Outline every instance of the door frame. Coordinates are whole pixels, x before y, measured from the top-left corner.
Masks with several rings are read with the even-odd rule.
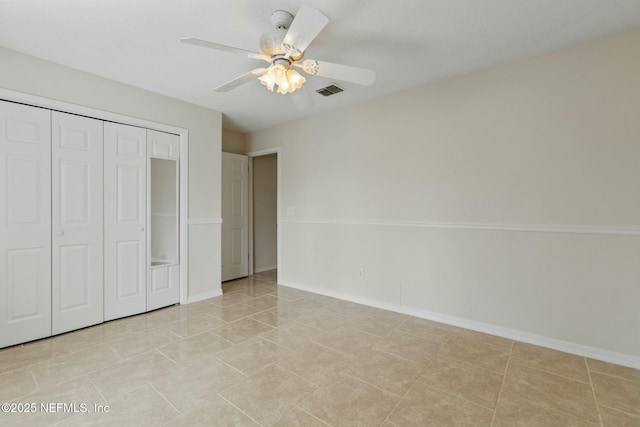
[[[272,154],[276,154],[277,174],[276,196],[277,210],[277,264],[278,277],[282,277],[282,253],[281,216],[282,210],[281,205],[281,178],[282,162],[281,155],[282,151],[280,146],[272,148],[248,152],[246,154],[249,158],[249,187],[248,194],[249,198],[248,207],[250,213],[249,218],[249,275],[254,275],[254,252],[253,231],[254,227],[253,206],[254,199],[253,176],[253,158]]]
[[[4,100],[48,109],[65,113],[75,114],[105,121],[140,127],[178,135],[180,139],[180,158],[179,162],[180,174],[180,205],[179,216],[180,240],[179,244],[180,260],[180,303],[185,304],[189,303],[188,292],[188,164],[188,129],[114,113],[35,95],[28,94],[7,89],[0,88],[0,99]]]

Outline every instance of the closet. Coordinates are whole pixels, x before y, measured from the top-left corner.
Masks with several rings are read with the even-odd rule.
[[[178,303],[180,294],[179,235],[179,180],[178,168],[180,138],[176,135],[0,100],[0,348],[49,336]]]

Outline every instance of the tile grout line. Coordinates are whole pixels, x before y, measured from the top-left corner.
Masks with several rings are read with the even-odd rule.
[[[319,386],[307,380],[304,381],[306,381],[317,387],[312,391],[311,391],[299,401],[282,411],[282,415],[279,417],[273,422],[269,425],[272,425],[276,423],[280,420],[293,409],[297,407],[301,403],[311,397],[312,394],[317,390],[318,390]],[[310,415],[314,418],[318,419],[324,423],[324,421],[323,421],[304,410],[305,409],[299,408]],[[268,366],[278,366],[273,364],[272,364]]]
[[[237,410],[246,416],[258,425],[264,427],[266,427],[248,414],[242,410],[230,401],[223,396],[220,392],[219,393],[218,391],[217,396],[222,399]]]
[[[500,375],[500,374],[504,375],[504,371],[502,372],[486,368],[486,367],[478,365],[468,361],[448,356],[440,356],[441,359],[453,362],[458,363],[468,368],[472,368],[481,370],[490,373]],[[509,357],[507,357],[507,362],[509,361]]]
[[[434,360],[436,360],[442,349],[446,344],[449,340],[449,338],[454,335],[452,333],[440,346],[437,352],[425,366],[420,373],[415,379],[391,410],[387,415],[385,419],[382,424],[387,421],[395,425],[396,424],[389,420],[390,415],[394,412],[412,388],[420,378],[421,375],[432,365]],[[403,324],[404,322],[400,323]]]
[[[438,338],[428,338],[427,336],[423,335],[417,334],[411,331],[400,329],[399,328],[404,322],[394,329],[394,331],[396,331],[414,336],[415,337],[423,339],[426,339],[430,341],[446,343],[449,339],[454,333],[451,333],[447,338],[443,340]]]
[[[435,387],[428,383],[425,383],[428,388],[432,391],[437,391],[456,398],[475,406],[483,408],[493,412],[496,411],[489,406],[488,406],[469,399],[465,397],[454,392]]]
[[[621,377],[620,375],[613,374],[605,372],[589,369],[589,372],[591,372],[608,377],[609,377],[626,382],[636,383],[640,388],[640,381],[631,379],[625,377]]]
[[[402,398],[406,392],[405,391],[402,395],[388,390],[378,385],[369,382],[353,374],[342,371],[341,374],[351,378],[359,382],[366,384],[379,390],[385,393],[390,394],[394,396]]]
[[[161,349],[161,347],[159,347],[154,349],[156,350],[154,351],[158,351],[161,355],[165,357],[172,362],[178,366],[176,367],[180,367],[179,363],[177,360],[173,360],[170,356],[164,353]],[[179,342],[178,340],[177,342]]]
[[[120,363],[121,362],[128,360],[123,357],[111,346],[109,342],[105,343],[105,344],[116,356],[116,357],[120,359]]]
[[[262,335],[258,336],[258,337],[272,344],[282,348],[286,350],[288,350],[292,352],[296,352],[297,351],[301,349],[294,349],[283,345],[273,341],[269,339],[269,338]],[[274,331],[271,331],[266,334],[272,332]]]
[[[372,350],[385,354],[396,357],[409,362],[420,364],[424,363],[423,362],[418,360],[410,359],[406,357],[387,351],[374,346]]]
[[[600,410],[600,406],[596,395],[591,373],[591,370],[588,364],[586,357],[583,357],[583,360],[588,373],[590,388],[591,388],[592,394],[598,415],[599,423],[600,421],[600,426],[603,427],[603,423],[602,416]]]
[[[71,378],[67,378],[59,382],[50,385],[44,388],[42,388],[36,379],[34,374],[32,373],[34,380],[38,386],[39,391],[45,391],[57,386],[73,381],[77,380],[85,376],[88,378],[90,374],[97,372],[104,369],[109,368],[118,364],[125,362],[124,358],[123,360],[116,361],[94,369],[89,370],[85,372]],[[113,353],[118,357],[122,358],[114,351]]]
[[[507,374],[511,361],[513,349],[515,342],[512,342],[509,350],[509,354],[503,375],[502,381],[498,395],[495,405],[491,422],[491,427],[493,427],[495,420],[499,403],[503,392]]]
[[[514,358],[514,364],[524,368],[530,369],[548,374],[564,379],[577,382],[586,385],[590,384],[590,379],[589,381],[585,381],[563,375],[556,372],[551,371],[543,369],[539,367],[531,366],[525,363],[518,363],[518,359],[524,361],[523,359]]]
[[[312,326],[303,324],[297,321],[297,319],[292,319],[291,322],[303,327],[309,328],[322,333],[324,334],[328,334],[330,332],[328,332]],[[284,325],[278,325],[280,326],[275,326],[275,328],[278,328]]]
[[[313,418],[330,427],[331,427],[331,424],[328,423],[302,408],[297,404],[293,407],[296,408],[297,408],[307,414]]]
[[[151,384],[152,380],[150,382],[145,385],[148,386],[152,389],[166,402],[170,405],[170,407],[174,409],[178,414],[178,416],[182,415],[183,413],[174,406],[164,395]],[[177,418],[178,417],[173,417],[173,419]]]
[[[31,392],[20,395],[16,397],[9,397],[9,401],[13,402],[19,399],[22,399],[38,392],[43,391],[39,385],[32,371],[31,372],[31,368],[27,367],[28,368],[19,368],[28,370],[34,383],[36,387],[36,390]]]
[[[617,413],[623,414],[634,418],[640,418],[640,415],[631,413],[626,411],[610,407],[611,406],[603,405],[597,405],[608,409]]]
[[[216,355],[214,354],[213,356],[216,360],[241,374],[246,378],[247,378],[250,376],[239,369],[233,366],[226,362],[222,359]],[[228,347],[231,348],[233,347]]]
[[[482,407],[495,413],[495,409],[467,398],[454,392],[442,389],[434,386],[428,383],[425,383],[429,389],[438,391],[457,398],[476,406]],[[439,356],[440,350],[439,350],[434,357],[430,362],[423,371],[429,368],[433,362],[439,357],[443,360],[447,360],[462,364],[463,365],[483,370],[495,374],[499,374],[495,371],[493,371],[483,367],[478,366],[468,362],[462,361],[455,359],[451,359],[443,356]],[[452,333],[446,340],[442,345],[441,348],[445,347],[449,340],[456,333]],[[505,366],[505,374],[507,366]]]
[[[261,368],[252,375],[254,375],[261,371],[265,370],[268,367],[277,367],[282,369],[294,376],[310,384],[316,388],[309,394],[309,396],[324,385],[319,384],[308,379],[303,377],[297,373],[290,370],[285,367],[278,364],[279,360],[277,360],[266,365]],[[299,402],[295,404],[298,405]],[[306,400],[306,398],[302,400]]]
[[[404,393],[400,397],[394,406],[389,412],[386,416],[385,418],[380,425],[384,424],[386,422],[393,423],[391,424],[395,425],[397,424],[390,422],[389,418],[391,415],[397,408],[404,399],[411,389],[416,383],[419,379],[420,375],[428,368],[433,360],[433,358],[430,362],[413,381],[411,384]]]
[[[44,359],[44,360],[32,363],[22,366],[17,367],[6,371],[0,371],[0,376],[1,376],[14,373],[17,371],[25,369],[29,369],[34,365],[43,361],[50,360],[51,358],[47,359]],[[0,359],[1,361],[2,357],[0,354]]]
[[[86,376],[91,384],[96,391],[102,398],[105,403],[108,404],[109,402],[97,386],[95,382],[87,375]]]
[[[572,418],[579,421],[586,422],[591,422],[587,419],[583,418],[579,415],[566,411],[565,406],[561,409],[552,407],[545,403],[541,404],[545,409],[555,413],[561,414]],[[516,365],[522,368],[529,369],[558,377],[566,380],[573,381],[577,382],[585,386],[589,385],[585,382],[579,381],[549,372],[529,367],[525,365]],[[534,403],[530,399],[527,398],[523,399],[515,399],[518,401],[523,402]],[[597,400],[596,402],[595,402],[597,407]],[[599,425],[602,427],[602,424]]]
[[[36,391],[41,391],[43,390],[36,378],[34,373],[33,372],[31,367],[28,367],[29,372],[36,386]],[[30,393],[25,396],[27,396],[34,393]]]

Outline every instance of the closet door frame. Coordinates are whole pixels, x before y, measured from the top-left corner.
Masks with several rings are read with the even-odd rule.
[[[186,267],[181,263],[179,249],[176,262],[159,266],[153,266],[153,223],[152,218],[154,213],[153,206],[154,192],[152,188],[153,184],[152,159],[156,159],[176,162],[176,173],[175,180],[179,184],[180,178],[180,160],[179,139],[176,135],[152,130],[147,130],[147,243],[147,276],[146,291],[147,311],[153,310],[175,304],[179,299],[180,295],[179,282],[180,270]],[[175,187],[176,195],[176,207],[179,218],[180,185]],[[179,248],[180,244],[179,225],[175,237]]]
[[[188,190],[189,136],[188,129],[183,128],[96,109],[6,89],[0,87],[0,100],[4,100],[62,112],[84,116],[101,120],[136,126],[168,133],[177,134],[180,138],[180,158],[179,162],[180,176],[180,250],[180,265],[184,267],[180,269],[180,303],[185,304],[198,301],[203,298],[189,298],[187,286],[188,282],[188,264],[189,256],[188,249],[189,245],[188,238]]]

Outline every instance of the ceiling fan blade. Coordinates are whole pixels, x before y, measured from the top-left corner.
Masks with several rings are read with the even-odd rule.
[[[179,40],[183,43],[192,45],[202,47],[244,55],[250,58],[257,59],[262,59],[270,62],[270,57],[266,55],[250,51],[243,49],[225,45],[220,44],[208,41],[195,38],[182,38]]]
[[[328,23],[329,19],[318,10],[302,4],[285,36],[282,43],[282,47],[288,56],[300,56],[309,45]]]
[[[376,73],[372,70],[356,67],[328,62],[326,61],[306,60],[300,63],[296,62],[291,65],[302,68],[306,73],[323,77],[345,81],[367,86],[372,85],[376,79]]]
[[[253,70],[234,79],[225,83],[222,85],[214,89],[215,92],[223,93],[231,90],[246,83],[263,74],[267,71],[267,68],[259,68]]]

